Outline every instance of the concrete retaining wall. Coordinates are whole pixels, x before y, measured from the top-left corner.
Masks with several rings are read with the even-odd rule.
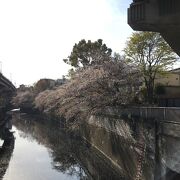
[[[167,171],[161,168],[163,161],[164,165],[163,166],[168,168],[179,173],[177,170],[179,158],[175,158],[178,152],[176,147],[179,147],[180,143],[180,108],[148,107],[132,107],[130,108],[108,108],[104,109],[103,113],[96,115],[90,117],[85,123],[81,129],[82,136],[93,146],[107,158],[116,166],[119,171],[121,175],[128,179],[134,179],[136,176],[138,170],[137,169],[139,165],[138,161],[141,151],[143,144],[142,140],[145,139],[146,153],[144,159],[145,163],[142,167],[142,179],[147,180],[154,179],[154,176],[161,177],[166,176]],[[173,162],[168,160],[173,156]],[[156,167],[156,161],[161,165]],[[153,170],[158,169],[158,174]],[[174,140],[170,141],[169,142],[169,137]],[[180,157],[180,154],[177,155]]]

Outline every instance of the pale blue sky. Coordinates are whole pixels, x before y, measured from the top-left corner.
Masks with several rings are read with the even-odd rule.
[[[113,49],[113,51],[120,52],[124,47],[126,40],[132,34],[132,29],[127,24],[127,8],[132,0],[51,0],[7,0],[5,1],[0,1],[0,22],[1,26],[0,31],[0,60],[2,63],[2,70],[5,75],[18,85],[23,83],[28,85],[32,84],[41,78],[51,78],[56,79],[67,73],[69,67],[63,63],[62,59],[67,57],[70,53],[74,44],[75,43],[82,39],[89,39],[93,41],[99,38],[103,39],[107,46]]]

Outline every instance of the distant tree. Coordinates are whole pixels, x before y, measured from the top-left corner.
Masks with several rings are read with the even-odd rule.
[[[169,46],[160,35],[159,33],[149,32],[136,32],[131,36],[124,50],[126,58],[129,62],[134,64],[138,67],[141,72],[143,76],[147,92],[147,99],[149,103],[152,103],[154,95],[154,86],[155,88],[154,81],[155,79],[157,74],[165,70],[171,66],[172,66],[175,61],[177,60],[177,56],[176,55]]]
[[[32,110],[34,107],[34,102],[35,94],[30,90],[25,89],[27,90],[25,91],[18,91],[16,96],[13,98],[12,102],[14,106],[14,107],[18,108],[20,107],[22,111],[24,110],[28,110],[26,109]]]
[[[36,93],[39,93],[46,90],[47,89],[52,89],[55,85],[55,80],[49,79],[41,79],[34,85],[34,89]]]
[[[112,51],[111,49],[106,46],[106,44],[103,44],[103,40],[101,39],[96,40],[98,41],[92,42],[89,39],[86,43],[86,40],[82,39],[79,43],[74,45],[72,51],[70,55],[67,59],[64,59],[64,62],[74,67],[85,67],[94,64],[98,64],[102,62],[102,61],[106,61],[110,59]]]

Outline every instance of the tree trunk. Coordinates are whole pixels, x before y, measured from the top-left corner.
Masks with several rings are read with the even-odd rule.
[[[154,88],[153,83],[154,85],[153,81],[150,81],[148,82],[146,88],[147,86],[147,100],[149,104],[152,104],[154,99]]]

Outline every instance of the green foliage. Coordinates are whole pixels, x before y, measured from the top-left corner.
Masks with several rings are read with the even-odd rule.
[[[124,51],[129,61],[137,64],[141,69],[141,70],[146,71],[150,70],[154,71],[158,70],[159,71],[164,70],[170,66],[176,61],[177,57],[170,47],[164,40],[160,35],[159,33],[149,32],[136,32],[131,36]]]
[[[89,39],[86,43],[86,40],[82,39],[84,40],[79,41],[79,43],[74,45],[73,48],[73,49],[70,55],[67,59],[64,59],[64,62],[74,67],[79,67],[84,66],[82,67],[88,66],[94,64],[98,64],[102,62],[102,61],[106,61],[110,59],[112,51],[111,49],[106,46],[107,45],[102,43],[104,42],[100,39],[94,42],[91,42]]]
[[[132,35],[127,43],[126,47],[124,50],[126,58],[128,62],[129,63],[134,64],[138,67],[141,72],[143,76],[147,92],[148,101],[151,103],[153,99],[154,93],[153,95],[154,87],[154,81],[157,74],[157,73],[161,73],[161,72],[166,70],[174,64],[177,59],[177,57],[170,47],[164,40],[160,35],[159,33],[149,32],[137,32],[132,34]]]

